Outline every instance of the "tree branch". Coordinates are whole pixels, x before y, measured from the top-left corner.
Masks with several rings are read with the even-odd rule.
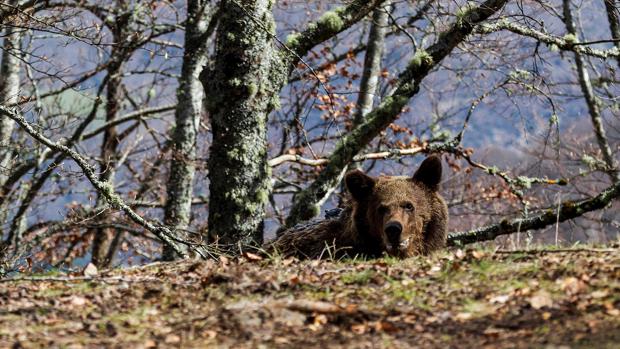
[[[559,49],[567,51],[570,51],[604,59],[612,57],[619,58],[620,56],[620,51],[616,48],[605,50],[599,50],[584,46],[580,43],[574,41],[571,36],[560,38],[544,32],[522,26],[505,20],[498,21],[500,22],[490,24],[486,24],[478,26],[475,31],[480,34],[487,34],[504,30],[512,32],[519,35],[529,37],[550,46],[554,45]]]
[[[305,56],[313,47],[344,31],[352,26],[363,18],[375,8],[381,4],[385,0],[356,0],[346,6],[337,8],[334,10],[325,12],[319,19],[307,25],[306,29],[302,32],[289,35],[287,39],[286,45],[296,56],[301,57]],[[293,69],[296,65],[298,57],[291,57]]]
[[[78,153],[62,144],[53,141],[46,137],[38,131],[31,125],[16,111],[0,105],[0,113],[12,119],[18,124],[32,137],[39,142],[51,149],[65,154],[76,162],[98,193],[114,208],[123,211],[132,221],[150,231],[164,243],[171,247],[180,255],[187,259],[188,256],[184,250],[177,242],[173,240],[174,234],[171,230],[163,226],[157,226],[143,218],[130,208],[112,188],[109,183],[100,181],[95,173],[94,168]]]
[[[493,240],[498,236],[510,234],[519,231],[524,231],[541,228],[581,216],[586,213],[604,208],[620,196],[620,181],[612,186],[603,191],[595,197],[577,202],[571,201],[565,201],[560,206],[559,211],[554,208],[548,209],[544,213],[528,218],[521,218],[510,221],[504,220],[499,223],[492,225],[474,229],[469,231],[453,233],[448,236],[448,246],[458,246],[478,242]]]
[[[363,122],[353,130],[337,144],[336,148],[329,158],[329,163],[314,182],[305,190],[296,195],[291,212],[286,222],[286,226],[292,226],[304,220],[308,220],[319,213],[319,204],[325,199],[329,192],[337,183],[339,178],[346,167],[357,153],[370,142],[397,117],[413,96],[418,92],[421,81],[473,31],[475,25],[485,20],[500,9],[509,0],[487,0],[485,3],[464,13],[448,30],[440,34],[437,42],[425,50],[418,50],[406,69],[400,75],[397,81],[395,92],[365,117]]]

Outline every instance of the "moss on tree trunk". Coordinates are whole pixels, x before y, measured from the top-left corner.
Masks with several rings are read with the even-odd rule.
[[[283,76],[282,62],[273,44],[274,23],[271,12],[271,2],[266,0],[250,1],[232,1],[224,0],[221,5],[215,60],[212,68],[204,70],[200,77],[207,93],[207,106],[210,116],[213,136],[208,163],[210,186],[209,221],[209,239],[237,250],[237,246],[255,245],[262,243],[263,221],[265,208],[270,192],[270,169],[267,163],[267,116],[273,107],[272,102],[277,96]]]

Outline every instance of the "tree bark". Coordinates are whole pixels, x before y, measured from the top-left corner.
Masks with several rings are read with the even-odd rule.
[[[210,116],[213,136],[208,163],[210,190],[208,231],[209,239],[223,247],[238,250],[238,246],[258,245],[262,244],[263,217],[271,188],[270,179],[270,168],[267,163],[267,116],[273,108],[273,101],[278,99],[283,72],[281,58],[274,46],[275,23],[271,11],[272,2],[268,0],[223,0],[220,4],[219,26],[216,37],[216,52],[212,71],[206,68],[201,75],[201,80],[207,95],[207,107]]]
[[[105,113],[106,117],[105,122],[112,122],[116,117],[121,105],[120,100],[120,94],[122,79],[121,71],[122,67],[122,58],[113,48],[111,56],[116,62],[110,65],[108,70],[109,80],[106,93],[106,106]],[[99,181],[113,186],[113,181],[116,170],[116,164],[117,156],[116,151],[119,143],[115,126],[107,127],[104,132],[100,155],[101,159]],[[108,256],[112,255],[109,251],[116,230],[105,228],[99,228],[94,230],[92,249],[92,263],[99,268],[106,268],[110,266],[112,261]],[[96,210],[103,210],[108,201],[99,192],[96,203]],[[104,221],[108,215],[105,211],[97,218]]]
[[[4,31],[4,39],[2,53],[2,59],[0,63],[0,102],[4,105],[12,105],[17,103],[18,99],[20,84],[20,78],[19,74],[20,70],[21,40],[21,34],[18,28],[7,26]],[[17,149],[13,149],[14,146],[11,141],[12,134],[15,127],[15,122],[7,116],[0,116],[0,186],[2,188],[7,181],[12,159]],[[3,200],[0,206],[0,224],[6,222],[8,218],[8,201]],[[22,234],[13,233],[12,240],[19,237]],[[2,226],[0,225],[0,238],[2,235]]]
[[[383,6],[377,8],[373,12],[367,43],[363,68],[359,89],[356,112],[352,123],[353,129],[362,123],[364,117],[372,110],[376,93],[378,89],[379,76],[381,71],[381,62],[383,54],[384,42],[387,31],[388,22],[391,0],[383,2]],[[352,162],[344,171],[352,170],[360,167],[360,163],[356,162]],[[325,198],[329,197],[337,185],[326,192]],[[344,183],[340,179],[339,183],[341,192],[345,191]]]
[[[574,52],[576,67],[578,74],[579,83],[587,105],[597,142],[607,168],[606,172],[610,178],[614,183],[620,181],[620,174],[617,163],[614,158],[613,153],[609,144],[603,124],[603,120],[600,108],[600,102],[594,92],[590,79],[586,64],[582,55],[578,52]],[[578,43],[578,33],[572,13],[570,0],[564,0],[564,6],[563,10],[565,23],[568,33],[574,36],[574,41]]]
[[[360,83],[360,89],[357,102],[357,109],[354,121],[354,126],[359,125],[362,121],[364,116],[368,114],[372,109],[375,95],[377,90],[379,78],[381,71],[381,61],[383,54],[384,42],[387,30],[390,7],[390,1],[386,1],[381,8],[378,8],[373,11],[372,21],[369,34],[362,75]]]
[[[185,29],[185,49],[182,70],[177,93],[177,104],[175,112],[175,127],[172,142],[172,153],[169,176],[167,184],[167,198],[164,216],[164,223],[179,235],[186,229],[190,221],[193,182],[195,171],[196,149],[196,141],[202,109],[203,90],[198,75],[207,61],[207,39],[214,25],[207,25],[210,15],[207,11],[205,1],[197,0],[189,0],[188,5],[188,17]],[[164,245],[163,260],[171,260],[179,257],[170,246]]]
[[[19,75],[20,67],[20,59],[19,58],[21,50],[20,46],[21,38],[20,32],[14,27],[7,26],[3,34],[4,38],[2,53],[2,59],[0,63],[0,103],[7,105],[12,105],[17,103],[18,99],[20,79]],[[14,121],[7,117],[3,116],[0,119],[0,185],[3,185],[6,180],[5,169],[7,169],[13,153],[11,146],[11,136],[15,125]]]
[[[211,121],[213,137],[208,165],[210,186],[209,225],[209,239],[238,252],[238,246],[259,245],[262,241],[264,211],[271,191],[270,179],[270,168],[267,163],[267,115],[279,102],[279,92],[303,56],[315,46],[346,30],[363,18],[383,0],[355,0],[345,6],[327,12],[300,33],[289,36],[285,47],[279,50],[274,47],[275,27],[271,12],[272,1],[260,0],[223,0],[220,4],[219,28],[216,37],[216,52],[213,67],[202,71],[200,78],[207,94],[207,108]]]
[[[604,0],[605,5],[609,23],[611,34],[612,39],[618,40],[614,42],[615,47],[620,51],[620,17],[619,13],[620,9],[620,2],[617,0]],[[619,66],[620,68],[620,58],[616,57]]]

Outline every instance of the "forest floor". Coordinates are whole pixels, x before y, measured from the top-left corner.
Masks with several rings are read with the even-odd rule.
[[[20,280],[0,280],[0,347],[88,348],[94,347],[147,348],[192,347],[237,348],[507,348],[620,348],[620,245],[521,251],[496,251],[485,249],[454,250],[402,261],[392,259],[302,262],[284,259],[265,260],[250,254],[243,259],[199,262],[157,263],[141,267],[103,271],[92,277],[58,274],[19,276]]]

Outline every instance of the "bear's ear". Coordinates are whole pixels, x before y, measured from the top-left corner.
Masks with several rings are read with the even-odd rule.
[[[354,170],[347,173],[345,177],[345,182],[347,190],[349,191],[355,200],[361,200],[367,198],[372,192],[375,184],[375,180],[371,177],[365,174],[359,170]]]
[[[424,160],[420,166],[413,176],[412,180],[422,183],[432,190],[436,191],[441,180],[442,169],[442,165],[440,157],[436,155],[431,155]]]

